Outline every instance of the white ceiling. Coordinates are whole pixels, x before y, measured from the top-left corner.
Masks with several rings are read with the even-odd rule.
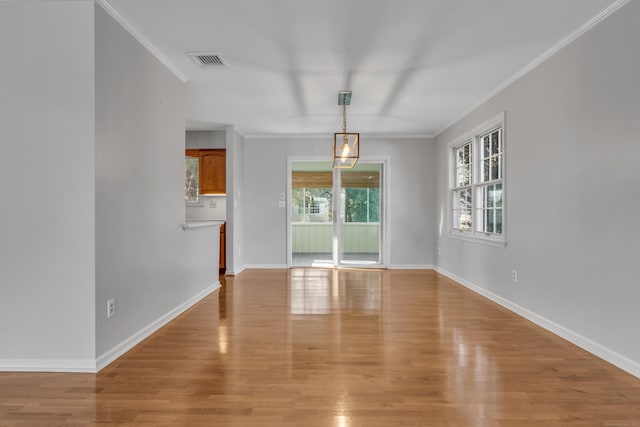
[[[437,134],[479,102],[578,31],[618,0],[434,0],[106,0],[111,7],[165,57],[172,68],[186,78],[186,129],[214,129],[230,123],[246,135],[329,134],[341,128],[341,109],[337,104],[338,90],[353,90],[353,99],[347,111],[348,130],[362,133],[400,136]],[[200,68],[184,53],[196,51],[218,52],[229,65],[224,68]]]

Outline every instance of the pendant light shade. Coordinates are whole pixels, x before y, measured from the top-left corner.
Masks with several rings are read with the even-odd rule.
[[[359,157],[359,133],[346,133],[334,133],[333,150],[333,168],[353,168],[355,165]]]
[[[353,168],[359,158],[359,133],[348,133],[346,129],[346,106],[350,104],[352,91],[339,91],[338,104],[343,107],[343,123],[342,132],[338,132],[334,133],[334,137],[332,153],[333,168]]]

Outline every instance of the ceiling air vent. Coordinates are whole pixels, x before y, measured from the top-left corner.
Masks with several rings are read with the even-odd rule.
[[[215,53],[199,52],[194,53],[186,53],[198,66],[227,66],[227,63],[221,58],[219,54]]]

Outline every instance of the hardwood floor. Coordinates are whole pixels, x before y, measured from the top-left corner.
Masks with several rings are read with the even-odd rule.
[[[349,271],[306,269],[285,270],[248,270],[233,278],[228,277],[221,288],[96,375],[88,374],[0,373],[0,426],[166,425],[239,426],[609,426],[640,427],[640,380],[618,369],[432,271]]]

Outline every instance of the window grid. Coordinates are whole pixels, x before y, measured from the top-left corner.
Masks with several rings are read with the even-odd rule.
[[[466,235],[476,238],[487,239],[500,241],[504,239],[504,201],[504,143],[503,139],[504,125],[504,115],[476,129],[478,132],[471,132],[467,138],[458,140],[463,142],[456,145],[450,145],[452,159],[451,166],[451,187],[450,194],[451,200],[450,209],[451,221],[450,230],[461,235]]]

